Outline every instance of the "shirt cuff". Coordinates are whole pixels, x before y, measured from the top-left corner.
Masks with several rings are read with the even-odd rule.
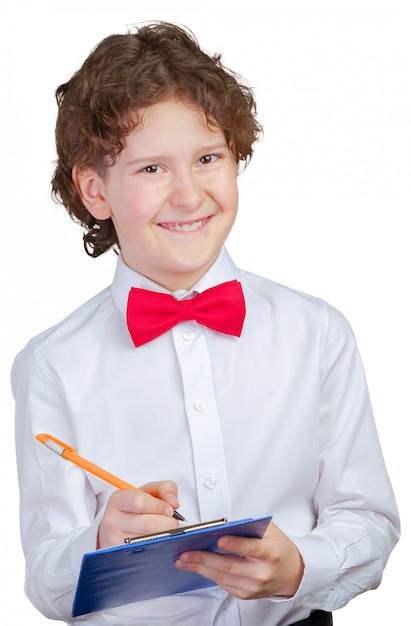
[[[322,538],[311,534],[304,537],[290,537],[299,551],[304,563],[304,573],[299,587],[295,595],[291,599],[294,606],[321,609],[326,606],[331,591],[339,575],[339,566],[336,554],[330,545]],[[279,601],[286,599],[279,597]]]

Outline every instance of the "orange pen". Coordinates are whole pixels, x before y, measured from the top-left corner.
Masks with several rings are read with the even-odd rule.
[[[52,436],[45,433],[36,435],[36,439],[45,445],[51,450],[63,458],[73,463],[119,489],[139,489],[134,486],[126,482],[80,456],[74,448]],[[174,518],[182,521],[186,521],[182,515],[176,511],[174,511]]]

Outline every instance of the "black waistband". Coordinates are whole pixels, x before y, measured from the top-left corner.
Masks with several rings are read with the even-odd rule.
[[[289,626],[332,626],[333,624],[332,613],[319,610],[315,610],[317,611],[312,612],[310,616],[306,619],[296,622]]]

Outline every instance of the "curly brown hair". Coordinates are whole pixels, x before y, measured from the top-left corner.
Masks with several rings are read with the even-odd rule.
[[[203,110],[209,123],[222,129],[228,142],[234,145],[238,165],[242,162],[245,168],[252,155],[252,147],[262,130],[256,118],[256,102],[251,88],[242,83],[238,75],[224,67],[219,54],[211,56],[201,50],[195,37],[187,28],[164,22],[152,22],[125,34],[111,35],[100,42],[68,82],[59,86],[56,91],[58,110],[56,133],[57,163],[52,180],[52,196],[66,208],[71,218],[80,223],[86,230],[83,238],[86,252],[95,258],[112,247],[119,249],[119,241],[111,218],[104,220],[96,220],[84,206],[72,178],[73,168],[92,168],[102,176],[122,149],[124,137],[140,123],[139,112],[146,107],[171,98],[196,104]]]

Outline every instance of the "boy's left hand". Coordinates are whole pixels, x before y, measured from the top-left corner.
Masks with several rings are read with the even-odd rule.
[[[295,594],[300,584],[304,569],[303,561],[295,545],[272,521],[262,539],[227,536],[220,538],[218,542],[218,547],[232,554],[224,554],[208,551],[195,551],[182,554],[175,564],[177,569],[193,571],[212,580],[223,589],[239,599],[254,599],[278,595],[290,597]]]

